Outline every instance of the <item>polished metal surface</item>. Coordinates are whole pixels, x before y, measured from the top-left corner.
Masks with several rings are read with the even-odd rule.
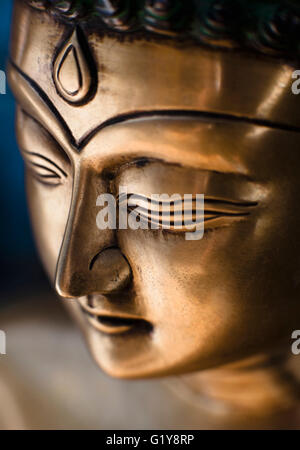
[[[122,40],[97,34],[94,30],[76,30],[45,13],[34,11],[18,1],[15,9],[9,70],[10,82],[18,102],[17,133],[20,148],[26,164],[26,182],[31,218],[40,255],[49,276],[60,297],[77,299],[69,304],[70,311],[82,329],[92,354],[99,366],[112,376],[124,378],[155,377],[189,373],[211,369],[234,363],[233,374],[242,373],[253,389],[253,364],[238,363],[252,357],[259,367],[281,349],[283,354],[290,352],[290,334],[299,327],[299,293],[300,215],[298,205],[299,194],[300,132],[299,99],[291,93],[292,67],[277,61],[236,52],[228,52],[168,41]],[[129,192],[149,197],[153,194],[204,194],[206,208],[211,212],[212,204],[218,204],[214,219],[206,223],[204,239],[196,242],[186,241],[181,233],[158,230],[100,230],[96,227],[97,197],[104,193],[117,193],[120,186],[126,186]],[[279,409],[285,406],[286,385],[275,376],[268,378],[271,388],[263,394],[258,384],[259,399],[256,409],[270,411],[270,404]],[[236,204],[248,212],[238,216],[231,210]],[[271,364],[272,370],[282,370],[283,358],[279,358],[278,365]],[[230,398],[225,383],[221,397]],[[291,387],[296,401],[298,388]]]

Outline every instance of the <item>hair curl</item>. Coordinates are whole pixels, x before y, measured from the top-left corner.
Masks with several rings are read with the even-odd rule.
[[[299,60],[300,54],[300,7],[299,0],[235,0],[24,0],[33,8],[51,13],[63,20],[72,21],[96,21],[99,30],[120,33],[144,33],[159,36],[169,36],[176,39],[191,38],[203,44],[221,47],[232,47],[251,49],[263,54],[271,55],[289,60]]]

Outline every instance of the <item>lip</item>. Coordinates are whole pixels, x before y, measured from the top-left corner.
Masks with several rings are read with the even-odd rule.
[[[122,312],[109,312],[99,308],[93,308],[89,306],[86,302],[80,301],[80,305],[81,309],[86,316],[90,324],[99,331],[105,334],[112,335],[118,335],[127,333],[132,330],[140,331],[145,330],[151,331],[152,325],[147,321],[140,317]]]
[[[100,315],[94,316],[88,313],[88,319],[90,324],[95,328],[103,333],[111,335],[118,335],[126,333],[134,329],[137,329],[147,324],[147,322],[142,319],[135,319],[137,318],[132,319],[109,315]]]

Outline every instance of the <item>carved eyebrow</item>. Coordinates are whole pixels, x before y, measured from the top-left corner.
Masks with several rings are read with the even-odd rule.
[[[100,131],[103,129],[113,125],[145,118],[175,118],[198,119],[203,121],[218,122],[231,122],[249,124],[265,127],[278,130],[295,132],[300,133],[300,127],[274,122],[267,120],[229,114],[196,110],[173,110],[163,109],[161,110],[137,111],[121,114],[111,118],[105,121],[90,132],[79,141],[79,147],[81,148],[85,147],[90,140]]]
[[[51,100],[39,85],[25,73],[11,60],[8,67],[8,72],[11,85],[18,100],[23,97],[30,107],[38,110],[39,115],[51,116],[52,120],[56,125],[56,133],[59,141],[62,146],[71,147],[79,152],[88,144],[93,137],[103,129],[113,125],[140,119],[157,117],[166,118],[174,117],[179,118],[192,118],[207,121],[216,121],[242,123],[255,125],[285,131],[300,132],[300,128],[295,126],[275,122],[263,119],[253,118],[245,116],[238,116],[230,114],[193,110],[167,110],[135,111],[118,115],[108,119],[103,122],[90,131],[80,139],[76,140],[69,127]],[[35,95],[34,101],[26,90],[26,85],[30,87]],[[43,119],[43,124],[47,129],[47,123]]]
[[[44,91],[39,87],[37,83],[28,76],[10,60],[8,67],[8,74],[11,86],[18,102],[22,104],[23,109],[26,110],[26,114],[35,120],[38,115],[40,119],[39,122],[66,151],[77,147],[75,140],[68,126],[58,111]],[[51,130],[48,129],[48,124],[50,118],[52,126]]]

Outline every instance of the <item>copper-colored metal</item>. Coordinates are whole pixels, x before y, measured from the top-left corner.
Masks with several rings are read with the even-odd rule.
[[[230,379],[235,380],[242,376],[244,391],[260,393],[247,409],[262,414],[290,406],[299,389],[291,383],[288,390],[280,377],[260,374],[282,372],[282,359],[274,365],[273,353],[289,354],[291,332],[299,327],[300,308],[299,295],[300,216],[299,209],[300,127],[299,100],[291,91],[293,67],[278,61],[241,53],[207,49],[191,44],[176,44],[172,41],[133,40],[99,36],[95,31],[78,31],[45,13],[35,11],[17,1],[15,7],[9,75],[11,86],[18,102],[17,125],[18,142],[26,163],[28,201],[36,240],[43,263],[59,295],[67,299],[68,307],[83,330],[92,354],[99,365],[112,376],[128,378],[153,377],[190,373],[235,364],[216,373],[235,374]],[[234,204],[251,207],[243,217],[218,217],[206,225],[204,238],[196,242],[186,241],[181,234],[144,230],[99,230],[96,226],[97,207],[96,200],[100,193],[117,192],[119,186],[127,186],[129,192],[150,196],[154,193],[204,194],[207,202],[221,203],[226,212]],[[230,388],[214,374],[210,391],[245,412],[247,408],[245,397],[239,402],[240,384]],[[268,379],[269,388],[262,393],[260,379]],[[286,391],[292,392],[287,402]]]

